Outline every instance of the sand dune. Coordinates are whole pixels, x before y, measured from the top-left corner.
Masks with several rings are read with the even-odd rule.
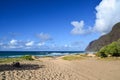
[[[4,65],[5,64],[0,64],[0,80],[120,80],[120,61],[105,61],[97,60],[93,58],[83,60],[69,61],[63,60],[59,58],[54,59],[52,58],[43,58],[39,60],[41,61],[25,61],[20,63],[22,64],[21,68],[14,68],[9,65],[10,64]]]

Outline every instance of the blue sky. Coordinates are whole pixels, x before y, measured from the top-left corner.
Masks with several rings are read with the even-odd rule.
[[[119,0],[0,0],[0,50],[46,50],[49,51],[49,50],[78,50],[78,51],[84,50],[87,46],[89,44],[90,41],[94,40],[100,37],[101,35],[108,33],[111,29],[113,24],[114,25],[115,23],[120,21],[119,16],[120,11],[116,10],[117,8],[120,7],[119,4],[120,3]],[[112,6],[107,6],[106,8],[106,3],[114,4]],[[113,15],[113,16],[116,15],[116,18],[114,20],[113,17],[109,17],[110,16]],[[104,18],[106,15],[109,15],[108,17]],[[110,11],[113,8],[113,11]],[[113,15],[113,13],[112,12],[116,13]],[[112,18],[114,21],[112,21]],[[104,14],[104,12],[106,13]],[[102,16],[101,15],[102,14]]]

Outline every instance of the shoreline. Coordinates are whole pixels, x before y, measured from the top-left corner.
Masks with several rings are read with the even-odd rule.
[[[40,57],[47,57],[45,56],[54,57],[58,57],[67,55],[71,55],[76,54],[74,55],[79,54],[85,54],[83,51],[78,53],[77,53],[73,51],[69,53],[67,51],[63,52],[64,51],[58,51],[57,53],[53,51],[51,52],[53,53],[49,53],[48,55],[48,53],[44,55],[43,56],[40,52],[38,55],[34,54],[25,54],[25,53],[21,55],[16,54],[18,55],[12,55],[4,56],[0,56],[0,58],[15,58],[20,57],[26,55],[28,55]],[[39,51],[38,50],[38,52],[39,52]],[[46,52],[47,52],[47,51],[46,50]],[[77,52],[78,52],[78,51],[77,50]],[[60,54],[60,52],[61,52],[61,53]],[[65,52],[66,52],[66,53],[65,54]],[[72,53],[73,52],[75,53]]]
[[[96,57],[86,57],[86,59],[82,59],[69,61],[70,60],[64,60],[62,57],[67,57],[65,56],[61,56],[61,57],[51,58],[53,57],[38,58],[37,60],[29,61],[22,61],[20,62],[21,66],[20,68],[16,68],[11,66],[11,63],[4,63],[0,64],[0,80],[12,80],[10,79],[19,80],[119,80],[120,78],[119,73],[120,75],[120,60],[114,61],[116,60],[111,61],[97,60]],[[74,55],[66,55],[68,56],[72,56]],[[80,55],[76,55],[74,56],[79,56]]]

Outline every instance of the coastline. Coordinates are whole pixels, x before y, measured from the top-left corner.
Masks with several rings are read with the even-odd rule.
[[[72,54],[77,54],[84,53],[84,51],[0,51],[0,58],[6,58],[19,57],[25,55],[30,55],[42,57],[47,56],[62,56]]]
[[[20,61],[21,65],[21,67],[19,68],[12,67],[10,64],[12,63],[8,63],[4,64],[5,63],[0,64],[0,79],[3,80],[12,80],[10,79],[19,80],[119,80],[120,78],[119,73],[120,75],[120,60],[114,61],[109,61],[99,60],[95,58],[97,57],[88,57],[84,56],[87,57],[83,59],[68,61],[70,60],[65,60],[62,58],[66,56],[60,56],[58,57],[54,57],[56,58],[50,57],[46,57],[42,58],[36,57],[38,58],[32,61]],[[73,56],[71,55],[66,55],[69,56]],[[80,55],[75,55],[78,56]]]

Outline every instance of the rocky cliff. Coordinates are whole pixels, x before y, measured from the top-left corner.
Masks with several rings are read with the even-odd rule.
[[[111,43],[114,41],[118,41],[116,40],[120,39],[120,22],[116,24],[113,26],[113,27],[111,32],[107,34],[100,37],[100,38],[89,43],[88,48],[87,46],[86,51],[94,52],[95,51],[99,51],[102,47]]]

